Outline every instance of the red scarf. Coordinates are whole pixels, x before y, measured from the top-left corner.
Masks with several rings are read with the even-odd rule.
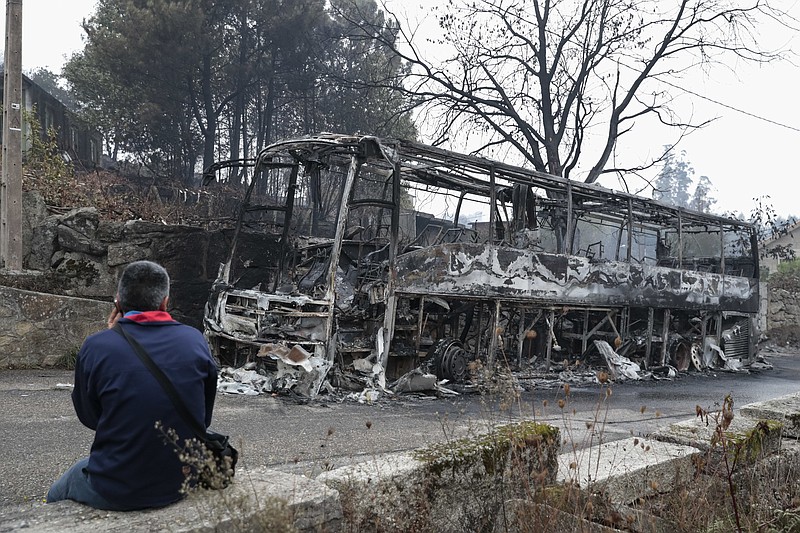
[[[140,323],[149,322],[163,322],[174,321],[170,314],[167,312],[158,310],[158,311],[139,312],[134,314],[126,314],[125,318],[134,322]]]

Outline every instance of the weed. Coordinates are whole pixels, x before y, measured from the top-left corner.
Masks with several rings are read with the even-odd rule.
[[[74,370],[76,365],[79,349],[78,347],[74,347],[68,351],[58,358],[54,365],[57,368],[68,370]]]
[[[800,533],[800,509],[796,508],[791,509],[777,509],[773,511],[773,519],[765,525],[772,531],[781,531],[787,533]]]
[[[28,147],[23,164],[23,189],[27,191],[37,190],[48,206],[57,210],[91,205],[96,208],[102,219],[124,221],[137,219],[169,224],[219,225],[220,220],[228,223],[229,202],[234,202],[242,197],[243,192],[226,186],[218,186],[215,193],[199,189],[191,190],[182,186],[156,188],[154,180],[145,180],[99,169],[92,171],[76,171],[59,146],[56,131],[51,128],[43,135],[35,107],[32,111],[24,111],[24,119],[28,125]]]

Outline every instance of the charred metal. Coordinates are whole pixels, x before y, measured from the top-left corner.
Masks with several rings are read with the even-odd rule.
[[[263,150],[255,160],[219,163],[207,172],[207,181],[223,181],[232,166],[251,168],[227,263],[222,265],[206,309],[205,334],[222,364],[256,366],[268,379],[260,385],[265,390],[289,389],[313,397],[324,387],[383,390],[393,384],[412,389],[438,383],[431,375],[454,382],[470,381],[475,363],[491,372],[500,365],[514,369],[547,368],[556,362],[608,365],[612,372],[622,359],[641,369],[735,367],[752,362],[756,352],[759,269],[754,227],[742,221],[675,208],[649,199],[407,141],[332,135],[283,141]],[[255,233],[269,237],[267,248],[248,258],[237,252],[237,241]],[[422,204],[453,214],[446,220],[413,209]],[[464,224],[460,213],[483,212],[489,221]]]

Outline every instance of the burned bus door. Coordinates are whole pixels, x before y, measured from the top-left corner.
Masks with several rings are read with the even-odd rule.
[[[336,274],[339,264],[349,210],[349,205],[353,187],[360,165],[359,157],[353,155],[351,159],[343,189],[335,236],[332,246],[329,269],[327,276],[328,285],[325,299],[329,302],[326,330],[327,354],[328,360],[332,365],[335,355],[336,340],[332,340],[336,292]]]
[[[299,165],[294,165],[291,171],[287,192],[287,198],[285,210],[285,221],[280,242],[280,252],[278,270],[278,274],[275,278],[272,290],[273,294],[276,291],[283,278],[286,265],[286,257],[288,250],[288,241],[291,225],[288,221],[291,221],[294,208],[294,199],[297,186],[297,180],[299,169]]]

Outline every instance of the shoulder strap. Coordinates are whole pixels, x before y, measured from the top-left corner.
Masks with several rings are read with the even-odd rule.
[[[169,379],[164,373],[156,364],[141,344],[122,328],[118,322],[111,328],[124,337],[132,347],[137,355],[148,369],[159,382],[164,390],[170,398],[177,412],[201,440],[205,442],[207,433],[190,413],[185,404],[178,394],[174,386]]]

